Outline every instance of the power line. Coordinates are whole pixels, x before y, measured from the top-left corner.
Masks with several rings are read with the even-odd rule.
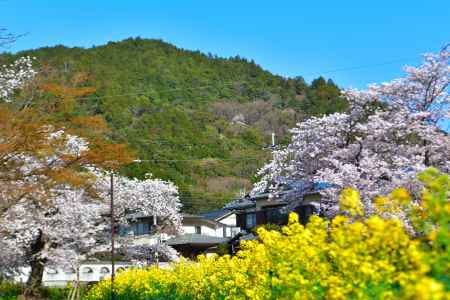
[[[351,67],[346,67],[329,70],[330,71],[320,72],[308,73],[301,76],[307,76],[325,74],[340,72],[358,70],[370,68],[374,68],[393,64],[400,62],[404,62],[409,61],[413,59],[417,59],[417,57],[408,57],[410,58],[406,58],[389,61],[370,65],[357,66]]]
[[[229,86],[238,84],[249,83],[247,82],[238,82],[234,81],[236,82],[222,82],[224,83],[219,82],[216,84],[222,84],[220,85],[213,85],[211,84],[202,86],[194,87],[181,87],[168,89],[149,91],[147,90],[138,92],[121,94],[107,95],[101,96],[93,95],[82,97],[75,98],[78,100],[88,100],[94,98],[99,99],[103,99],[119,97],[130,96],[143,96],[148,95],[151,93],[156,93],[161,94],[161,93],[177,91],[194,90],[199,90],[209,88],[221,88],[225,86]]]
[[[155,93],[159,94],[167,92],[181,91],[192,90],[198,90],[210,88],[222,88],[228,86],[250,83],[247,81],[235,81],[231,82],[217,82],[216,85],[211,84],[195,87],[181,87],[166,89],[150,91],[146,90],[130,93],[107,95],[100,96],[94,95],[76,98],[79,100],[100,99],[104,99],[120,97],[133,96],[150,96],[151,93]],[[318,71],[301,75],[302,76],[307,76],[325,74],[348,71],[373,68],[392,64],[400,62],[404,62],[408,61],[412,59],[416,59],[418,57],[410,57],[384,62],[375,64],[360,66],[345,67],[326,71],[322,72]]]
[[[201,147],[206,145],[204,144],[179,144],[173,141],[170,141],[166,139],[162,139],[159,135],[155,140],[150,140],[150,136],[148,139],[133,139],[134,142],[139,145],[153,145],[162,146],[160,145],[169,146],[174,146],[178,148],[183,147],[187,148],[188,147]],[[261,151],[261,147],[254,148],[242,147],[242,145],[232,145],[232,149],[235,150],[257,151]],[[118,133],[114,134],[122,139],[127,139],[127,137],[122,134]],[[226,146],[230,146],[229,144]]]
[[[152,159],[140,160],[136,161],[137,163],[144,162],[183,162],[200,161],[211,160],[232,161],[242,161],[255,160],[259,160],[263,158],[264,157],[251,157],[231,158],[224,158],[208,157],[206,158],[185,159]]]

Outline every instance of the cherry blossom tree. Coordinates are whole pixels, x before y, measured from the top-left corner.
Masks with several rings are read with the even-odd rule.
[[[83,137],[77,135],[80,131],[67,126],[52,122],[32,106],[14,105],[16,92],[24,88],[33,78],[35,74],[31,67],[31,60],[25,57],[12,65],[0,68],[0,251],[1,271],[14,271],[26,266],[31,267],[26,294],[33,295],[41,283],[44,267],[53,265],[64,266],[76,266],[100,248],[108,246],[110,226],[105,217],[108,213],[109,193],[109,182],[106,173],[92,170],[108,170],[112,172],[132,160],[124,145],[111,144],[103,138],[107,132],[98,119],[87,118],[97,125]],[[143,181],[117,176],[117,197],[119,221],[125,222],[127,213],[131,211],[158,216],[165,230],[170,227],[176,231],[180,227],[179,201],[176,187],[171,183],[149,178]],[[80,92],[75,89],[60,88],[52,86],[55,96],[62,97],[68,92],[71,100],[86,92],[86,87]],[[127,244],[125,238],[122,243]]]
[[[161,245],[158,241],[161,239],[161,235],[169,236],[179,234],[182,228],[181,223],[182,219],[180,211],[181,207],[181,203],[178,196],[178,189],[173,183],[154,178],[149,173],[144,180],[139,180],[135,178],[129,178],[118,175],[114,175],[114,184],[115,214],[119,225],[123,227],[128,227],[140,217],[153,217],[154,221],[152,233],[154,236],[155,243],[142,245],[133,243],[135,239],[133,235],[128,235],[120,236],[118,241],[122,251],[125,255],[131,259],[148,260],[150,252],[151,254],[159,253],[160,257],[165,257],[171,260],[176,259],[178,256],[175,250],[165,245]],[[106,199],[109,197],[110,189],[110,178],[108,173],[96,171],[96,175],[98,180],[95,187],[101,198]]]
[[[414,179],[417,172],[424,170],[427,166],[433,166],[445,172],[450,171],[450,139],[448,134],[437,125],[449,116],[450,97],[448,92],[450,70],[448,49],[443,49],[439,54],[425,54],[423,64],[417,67],[405,67],[406,77],[379,85],[372,85],[365,91],[350,89],[342,92],[352,105],[347,113],[337,113],[320,117],[314,117],[298,124],[292,131],[292,142],[285,148],[274,152],[272,161],[260,170],[261,181],[256,184],[253,193],[269,189],[275,199],[281,187],[290,180],[304,180],[329,183],[329,188],[322,190],[322,205],[327,215],[336,213],[338,192],[345,187],[352,187],[361,191],[367,214],[373,212],[371,199],[378,194],[384,194],[399,186],[404,186],[418,192],[420,185]]]
[[[4,99],[2,100],[9,102],[11,101],[10,95],[16,90],[22,87],[32,79],[34,78],[37,73],[32,67],[33,58],[29,57],[22,57],[13,62],[10,66],[3,65],[0,74],[0,99]]]
[[[116,206],[115,210],[120,219],[121,223],[126,223],[130,221],[129,216],[136,212],[145,216],[156,216],[158,219],[158,224],[169,231],[173,230],[177,233],[181,227],[181,219],[179,213],[181,206],[178,196],[178,189],[173,183],[155,178],[148,174],[144,180],[117,175],[115,173],[114,178],[114,194]],[[95,188],[102,198],[108,199],[110,190],[110,176],[109,172],[95,171],[97,181]]]
[[[95,227],[101,228],[99,220],[100,214],[99,209],[103,206],[93,200],[94,192],[89,188],[85,187],[86,181],[95,182],[95,175],[87,172],[78,173],[81,178],[74,180],[65,179],[73,174],[65,169],[65,164],[68,157],[81,159],[88,150],[88,142],[84,139],[66,133],[62,130],[52,130],[51,125],[43,126],[44,137],[49,150],[38,153],[31,151],[6,151],[4,156],[0,184],[2,191],[0,200],[8,205],[3,207],[0,217],[0,240],[6,250],[0,254],[3,260],[11,260],[10,270],[18,269],[25,266],[31,267],[31,273],[28,280],[26,294],[33,295],[41,283],[44,265],[64,262],[71,263],[75,256],[79,257],[95,244],[95,239],[90,235],[99,234]]]
[[[22,267],[31,267],[31,271],[27,285],[30,292],[37,289],[41,284],[44,267],[50,265],[56,265],[67,267],[75,265],[81,260],[85,259],[92,249],[98,242],[107,225],[102,219],[106,206],[99,202],[87,197],[83,190],[61,189],[56,196],[48,200],[48,205],[42,205],[38,202],[22,201],[9,208],[3,215],[0,225],[1,231],[0,237],[7,250],[7,256],[15,261],[14,267],[18,269]]]
[[[16,263],[8,269],[31,266],[31,273],[27,284],[30,290],[35,290],[41,284],[44,267],[49,266],[70,267],[77,271],[81,262],[89,258],[93,258],[96,252],[110,250],[110,225],[108,216],[109,212],[109,177],[106,172],[94,171],[96,178],[94,191],[88,191],[84,189],[74,189],[68,186],[62,186],[54,192],[54,196],[44,206],[41,202],[22,201],[10,207],[3,215],[0,224],[0,242],[4,247],[5,251],[0,254],[0,259],[9,259]],[[131,179],[117,175],[114,185],[118,224],[125,226],[132,221],[129,216],[133,213],[137,213],[147,216],[156,216],[158,220],[158,227],[155,234],[164,233],[176,234],[180,229],[181,225],[180,203],[176,187],[171,183],[156,179],[148,178],[144,180]],[[127,250],[125,254],[131,259],[148,260],[148,253],[159,253],[160,257],[166,257],[174,260],[177,256],[176,251],[168,246],[155,244],[142,245],[133,245],[133,237],[126,236],[119,239],[119,247]]]
[[[92,177],[84,171],[87,166],[94,165],[100,168],[115,169],[132,161],[132,157],[127,150],[125,145],[112,143],[104,138],[108,133],[107,126],[103,126],[101,120],[94,117],[77,120],[80,125],[73,124],[69,122],[54,122],[48,117],[48,113],[44,113],[30,105],[22,105],[23,100],[19,100],[17,95],[30,88],[36,87],[32,84],[37,74],[32,67],[32,59],[26,57],[19,59],[10,66],[0,66],[0,212],[23,199],[31,201],[45,201],[58,185],[67,184],[77,188],[83,185],[90,186]],[[59,91],[45,97],[54,97],[57,102],[67,92],[72,100],[87,93],[93,89],[82,88],[81,92],[75,89],[53,88]]]

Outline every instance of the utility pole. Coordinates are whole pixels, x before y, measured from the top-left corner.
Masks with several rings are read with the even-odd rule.
[[[114,286],[115,268],[115,262],[114,258],[115,254],[115,226],[114,205],[114,176],[112,170],[110,173],[110,203],[111,225],[111,267],[112,265],[111,272],[111,300],[115,300]]]
[[[272,148],[275,148],[275,134],[276,133],[272,132]]]

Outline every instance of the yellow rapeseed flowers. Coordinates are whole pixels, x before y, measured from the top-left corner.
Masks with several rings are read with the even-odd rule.
[[[350,188],[346,188],[341,192],[340,199],[340,210],[349,212],[352,216],[360,216],[364,215],[364,209],[363,205],[360,200],[360,196],[358,192]]]
[[[439,184],[434,184],[424,190],[424,199],[414,202],[406,190],[398,189],[382,199],[383,206],[393,202],[406,207],[410,205],[412,213],[416,205],[421,210],[431,208],[423,222],[412,221],[418,229],[423,227],[423,231],[416,231],[418,239],[407,232],[402,222],[396,218],[385,218],[375,215],[363,217],[364,210],[357,192],[350,189],[344,190],[341,196],[341,208],[351,214],[347,216],[338,215],[331,222],[313,215],[306,227],[299,223],[297,214],[290,214],[288,224],[279,231],[258,228],[259,241],[246,241],[241,244],[241,251],[234,256],[198,257],[197,261],[182,260],[167,269],[152,267],[145,269],[131,269],[117,275],[115,289],[116,299],[282,299],[404,299],[434,300],[450,299],[449,287],[448,216],[444,214],[447,199],[449,182],[442,179],[440,174],[423,175],[432,181],[439,177]],[[110,299],[110,280],[104,280],[92,288],[86,299]],[[426,236],[435,236],[431,240]]]

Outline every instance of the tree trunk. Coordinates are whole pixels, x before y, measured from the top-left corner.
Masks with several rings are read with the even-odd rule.
[[[27,296],[34,296],[38,295],[39,289],[42,283],[42,279],[44,268],[44,262],[40,260],[35,260],[30,263],[31,268],[31,272],[26,285],[27,285],[24,294]]]
[[[25,290],[24,295],[26,299],[33,299],[33,296],[39,296],[39,289],[41,286],[45,263],[45,259],[42,259],[39,254],[44,248],[46,244],[41,230],[39,230],[39,234],[35,241],[31,244],[30,251],[31,260],[30,263],[31,271],[27,281]]]
[[[77,273],[76,290],[76,295],[75,299],[78,300],[80,299],[80,271],[79,273],[80,269],[80,267],[81,266],[77,265]]]

